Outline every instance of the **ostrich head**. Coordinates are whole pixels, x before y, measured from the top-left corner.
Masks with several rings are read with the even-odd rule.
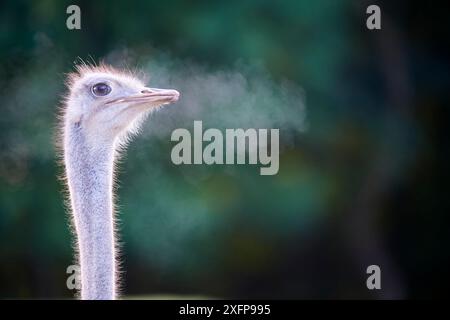
[[[93,142],[105,143],[105,139],[112,140],[125,134],[134,132],[138,125],[151,111],[162,105],[177,101],[179,97],[178,91],[174,90],[150,88],[130,73],[122,72],[106,66],[93,67],[89,66],[82,66],[77,68],[77,72],[68,76],[70,92],[66,102],[65,118],[67,123],[78,126],[82,126],[87,137]]]
[[[77,72],[69,75],[68,82],[69,93],[65,101],[62,127],[63,157],[73,219],[77,241],[78,258],[81,269],[81,299],[113,299],[117,297],[118,285],[116,242],[114,215],[113,186],[114,163],[117,147],[124,146],[130,133],[136,133],[138,126],[150,112],[159,106],[177,101],[180,94],[175,90],[147,88],[144,83],[131,74],[103,66],[97,67],[83,66],[78,68]]]

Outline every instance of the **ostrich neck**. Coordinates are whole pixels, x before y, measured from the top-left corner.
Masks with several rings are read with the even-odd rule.
[[[81,127],[68,125],[65,136],[64,147],[65,164],[70,194],[72,210],[76,233],[80,267],[81,271],[81,299],[116,299],[116,271],[113,210],[113,196],[112,192],[113,180],[114,142],[93,146],[89,144],[88,140]]]

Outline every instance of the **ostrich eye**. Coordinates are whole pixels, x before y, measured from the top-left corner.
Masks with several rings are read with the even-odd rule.
[[[111,91],[111,87],[108,85],[104,83],[97,83],[99,84],[95,84],[92,88],[92,93],[96,96],[104,96],[108,95]]]

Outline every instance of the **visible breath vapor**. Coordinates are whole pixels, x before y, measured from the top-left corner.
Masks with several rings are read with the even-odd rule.
[[[158,120],[145,128],[152,131],[148,134],[166,137],[175,128],[183,127],[188,129],[192,128],[193,120],[202,120],[205,127],[224,128],[280,128],[282,141],[288,142],[290,132],[295,133],[306,130],[307,126],[305,117],[304,92],[300,87],[286,80],[281,83],[276,82],[263,67],[238,63],[228,69],[222,69],[211,70],[194,63],[175,59],[167,55],[159,55],[139,63],[139,70],[148,76],[150,86],[166,88],[174,88],[180,91],[182,96],[177,104],[161,110],[165,116],[158,116]],[[133,60],[133,54],[127,52],[125,59],[122,54],[113,53],[108,60],[112,63],[119,61]],[[131,61],[125,65],[135,65]]]

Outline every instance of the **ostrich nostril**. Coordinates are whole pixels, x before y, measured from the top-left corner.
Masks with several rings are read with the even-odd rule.
[[[154,91],[147,89],[145,89],[141,91],[142,94],[151,93]]]

